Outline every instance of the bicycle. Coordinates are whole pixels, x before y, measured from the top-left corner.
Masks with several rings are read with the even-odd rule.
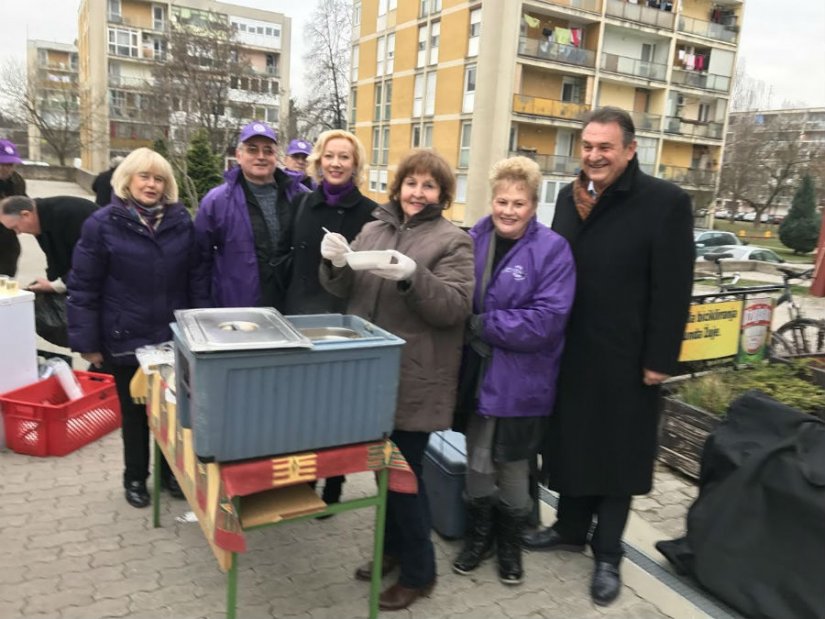
[[[791,285],[792,280],[803,280],[812,278],[813,268],[800,272],[781,266],[775,266],[782,275],[784,282],[780,285],[746,286],[740,287],[735,285],[740,279],[740,273],[724,274],[722,267],[721,260],[732,256],[726,253],[716,254],[711,253],[704,256],[706,260],[714,262],[716,266],[716,274],[697,278],[693,281],[715,280],[720,293],[739,293],[756,294],[782,291],[775,303],[774,310],[787,302],[790,319],[771,333],[769,349],[772,357],[786,357],[802,355],[825,354],[825,320],[806,317],[799,302],[794,298]]]

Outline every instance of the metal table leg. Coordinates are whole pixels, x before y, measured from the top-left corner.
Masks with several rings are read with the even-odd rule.
[[[237,593],[237,567],[238,557],[237,553],[233,552],[230,561],[231,561],[230,568],[227,573],[227,604],[226,619],[236,619]]]
[[[164,457],[158,442],[155,438],[153,441],[154,447],[153,470],[152,477],[153,477],[152,492],[153,520],[153,526],[156,528],[160,527],[160,506],[159,502],[161,482],[161,458]]]
[[[379,599],[382,582],[382,565],[384,545],[385,522],[387,506],[387,495],[389,468],[383,468],[378,475],[378,500],[376,508],[376,516],[374,538],[373,567],[369,603],[369,619],[377,619],[379,610]]]

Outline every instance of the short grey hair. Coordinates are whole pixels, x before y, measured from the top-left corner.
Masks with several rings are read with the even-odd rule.
[[[623,146],[627,147],[632,143],[635,138],[635,126],[631,116],[628,112],[620,108],[611,106],[606,106],[591,111],[584,116],[582,129],[586,128],[588,124],[592,123],[603,124],[617,123],[622,131],[623,137]]]
[[[11,196],[0,201],[0,213],[7,216],[20,216],[23,211],[31,212],[35,211],[36,206],[34,200],[26,196]]]

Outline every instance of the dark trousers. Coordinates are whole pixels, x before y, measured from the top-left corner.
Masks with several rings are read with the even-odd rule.
[[[385,553],[399,559],[400,563],[400,575],[398,580],[401,585],[412,588],[422,588],[433,582],[436,577],[434,549],[431,539],[431,516],[422,474],[422,461],[429,438],[429,433],[395,430],[390,437],[397,446],[416,475],[418,486],[418,494],[388,492],[385,543]]]
[[[586,544],[587,535],[594,517],[596,518],[596,526],[590,540],[590,545],[596,561],[604,561],[615,565],[619,564],[624,553],[621,542],[622,535],[627,522],[632,497],[618,497],[592,496],[574,497],[563,495],[559,497],[557,520],[553,527],[561,536],[572,543]]]
[[[150,437],[147,413],[145,404],[137,404],[132,400],[130,392],[130,383],[138,367],[134,365],[123,365],[105,364],[102,369],[91,368],[91,371],[97,371],[111,374],[114,378],[121,408],[122,422],[122,436],[124,452],[124,470],[123,481],[125,486],[134,481],[145,482],[149,474],[150,452]],[[171,472],[164,457],[161,462],[161,479],[166,480]]]
[[[16,276],[18,259],[21,253],[21,246],[18,238],[15,232],[0,225],[0,275],[6,275],[12,277]],[[27,285],[28,281],[20,284],[23,286]]]

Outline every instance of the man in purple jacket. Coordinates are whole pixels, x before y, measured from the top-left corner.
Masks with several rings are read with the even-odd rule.
[[[225,182],[207,193],[203,199],[195,219],[196,238],[201,259],[206,264],[210,274],[210,298],[215,307],[279,306],[282,292],[278,284],[277,267],[274,256],[282,231],[285,214],[289,207],[290,185],[295,182],[276,166],[278,155],[277,133],[265,122],[253,121],[241,130],[236,155],[239,166],[224,174]]]

